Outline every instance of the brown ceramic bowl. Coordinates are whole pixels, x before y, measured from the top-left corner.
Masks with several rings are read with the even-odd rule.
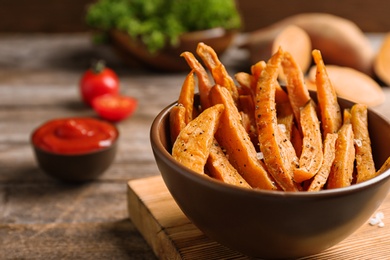
[[[225,184],[221,182],[196,173],[176,162],[170,154],[169,125],[169,112],[174,103],[163,110],[155,119],[151,127],[151,144],[157,164],[167,187],[184,214],[202,231],[208,236],[223,245],[249,256],[265,259],[297,258],[316,254],[336,244],[346,238],[366,222],[383,201],[388,193],[390,186],[390,170],[370,180],[344,188],[314,192],[289,192],[258,190],[252,190]],[[390,122],[382,118],[370,109],[368,113],[370,131],[375,162],[377,166],[382,164],[390,154]],[[352,103],[339,98],[339,102],[342,107],[351,107]]]
[[[47,151],[39,147],[32,141],[34,134],[38,129],[38,128],[34,130],[31,136],[31,146],[32,144],[34,154],[40,168],[47,174],[59,180],[67,182],[82,182],[91,181],[97,178],[107,170],[112,163],[116,155],[118,144],[119,132],[113,124],[117,132],[117,137],[110,146],[94,151],[75,154],[64,154]]]
[[[115,49],[123,60],[127,63],[134,64],[134,60],[138,61],[151,68],[158,70],[171,72],[188,70],[189,68],[183,57],[180,57],[180,54],[185,51],[195,52],[198,42],[203,42],[212,47],[218,55],[221,55],[231,44],[237,31],[227,31],[221,28],[214,28],[208,30],[192,32],[183,34],[180,38],[180,42],[179,46],[164,49],[155,54],[150,54],[144,45],[139,41],[133,39],[127,34],[118,30],[111,30],[109,33],[110,38]]]

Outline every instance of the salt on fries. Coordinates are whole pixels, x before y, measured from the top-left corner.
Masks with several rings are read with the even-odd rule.
[[[260,61],[252,66],[250,73],[240,72],[233,76],[239,84],[237,86],[212,48],[203,43],[199,43],[196,52],[202,61],[197,60],[193,53],[187,52],[182,53],[191,70],[184,81],[177,104],[170,112],[170,130],[172,145],[172,156],[181,163],[196,172],[232,185],[248,188],[290,191],[319,191],[325,189],[341,188],[373,178],[390,168],[390,156],[378,171],[376,171],[372,155],[367,118],[367,106],[359,104],[344,109],[343,114],[338,103],[336,93],[329,78],[319,50],[313,50],[312,55],[317,68],[316,80],[317,90],[317,103],[312,99],[304,81],[304,76],[291,54],[279,48],[268,61]],[[282,88],[277,80],[281,68],[285,76],[286,88]],[[200,105],[194,106],[195,88],[199,91]]]

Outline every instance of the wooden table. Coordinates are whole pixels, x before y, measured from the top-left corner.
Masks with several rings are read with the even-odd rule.
[[[181,84],[186,73],[161,73],[124,66],[108,46],[95,46],[91,43],[89,34],[75,34],[41,35],[0,35],[0,259],[155,259],[154,254],[128,216],[126,196],[127,181],[131,180],[158,175],[159,173],[154,161],[149,141],[149,130],[152,120],[161,109],[177,98]],[[133,117],[118,124],[121,133],[119,151],[112,166],[96,181],[80,185],[65,184],[49,177],[39,169],[33,155],[29,140],[32,130],[47,120],[54,118],[72,116],[95,116],[94,112],[81,103],[78,91],[78,80],[93,58],[102,58],[118,72],[121,82],[121,89],[124,94],[135,96],[139,101],[139,108]],[[238,50],[231,50],[222,58],[232,72],[239,70],[241,61],[246,55],[237,55]],[[384,87],[387,98],[386,103],[374,109],[390,119],[390,88]]]

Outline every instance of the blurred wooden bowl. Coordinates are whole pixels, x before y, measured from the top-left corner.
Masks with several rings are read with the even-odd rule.
[[[183,51],[189,51],[195,53],[198,42],[203,42],[213,48],[219,56],[231,45],[231,44],[238,31],[228,31],[222,28],[214,28],[212,29],[192,32],[184,34],[180,37],[180,44],[176,47],[168,47],[154,54],[149,53],[144,44],[137,40],[132,39],[127,33],[117,30],[111,30],[109,33],[110,39],[114,48],[120,57],[125,63],[132,64],[138,62],[150,68],[162,71],[172,72],[189,70],[189,66],[180,55]]]

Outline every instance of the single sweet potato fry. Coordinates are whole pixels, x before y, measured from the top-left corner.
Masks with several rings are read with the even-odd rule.
[[[271,190],[277,190],[278,188],[272,178],[265,169],[263,164],[257,157],[257,153],[255,148],[241,122],[241,117],[230,93],[227,89],[216,84],[210,91],[210,97],[212,104],[223,104],[225,109],[220,119],[220,125],[215,135],[215,137],[218,142],[225,150],[230,162],[237,170],[240,174],[253,188],[257,188]]]
[[[350,186],[353,178],[354,164],[355,157],[354,138],[353,130],[351,124],[347,123],[342,126],[338,132],[338,137],[336,143],[336,152],[335,157],[328,179],[327,188],[330,189],[339,188],[343,187]]]
[[[209,46],[201,42],[197,46],[196,52],[200,56],[204,63],[211,73],[214,79],[215,83],[228,89],[232,96],[234,101],[237,102],[238,96],[238,92],[237,87],[225,68],[225,67],[220,61],[215,51]]]
[[[221,115],[224,109],[224,105],[218,104],[205,110],[187,125],[185,127],[179,134],[172,148],[172,155],[177,161],[196,172],[203,174],[204,172],[204,167],[207,161],[214,138],[214,135],[219,125]]]
[[[292,134],[292,129],[294,126],[294,113],[293,108],[290,102],[290,98],[287,92],[281,87],[279,83],[275,85],[275,99],[277,115],[277,120],[279,125],[284,125],[284,129],[287,137],[291,140]],[[263,65],[261,65],[262,70],[264,70]]]
[[[351,122],[354,134],[355,146],[356,154],[355,156],[356,162],[357,178],[356,182],[359,183],[375,177],[376,173],[375,166],[372,154],[371,143],[368,128],[367,105],[361,104],[354,104],[351,109]]]
[[[193,118],[193,112],[194,98],[195,86],[194,71],[192,70],[186,77],[183,83],[180,94],[178,100],[178,104],[181,104],[185,109],[185,123],[188,124]]]
[[[323,136],[325,136],[329,133],[336,133],[340,128],[342,124],[342,117],[340,107],[338,103],[337,98],[336,92],[328,76],[325,65],[322,58],[320,50],[313,50],[312,54],[317,67],[316,70],[316,83],[318,103],[320,108],[321,116],[321,123],[323,131]]]
[[[327,181],[335,156],[335,145],[338,135],[336,134],[327,134],[324,141],[324,150],[323,155],[324,153],[324,158],[321,166],[319,170],[315,176],[314,177],[307,190],[308,191],[319,191],[323,188]]]
[[[180,55],[185,58],[186,61],[191,68],[195,73],[197,75],[198,81],[198,86],[200,98],[200,102],[202,109],[203,110],[209,107],[210,106],[208,97],[210,90],[213,85],[210,81],[208,74],[204,67],[201,64],[195,57],[191,52],[184,52]]]
[[[182,129],[184,129],[184,127],[188,124],[185,122],[186,114],[186,108],[179,104],[172,108],[169,115],[170,131],[171,142],[172,144],[173,145]]]
[[[209,175],[214,178],[222,181],[225,183],[243,187],[252,188],[243,178],[231,164],[216,140],[214,139],[213,145],[211,147],[209,156],[206,165]]]
[[[322,136],[320,128],[320,124],[317,115],[316,110],[316,106],[314,101],[310,100],[301,110],[300,117],[303,136],[303,142],[302,151],[301,155],[299,159],[299,168],[294,170],[294,181],[300,183],[307,180],[311,179],[318,171],[322,165],[323,157]]]
[[[283,128],[288,138],[291,139],[292,133],[292,129],[294,122],[294,117],[288,94],[283,90],[279,84],[277,83],[275,93],[275,98],[277,114],[277,119],[279,126],[283,126]],[[267,65],[265,61],[260,61],[255,64],[251,66],[252,79],[251,84],[252,83],[251,87],[254,95],[253,97],[255,100],[256,89],[258,80],[262,72],[266,67]]]
[[[292,130],[294,117],[292,109],[288,95],[282,88],[278,83],[275,90],[275,98],[278,124],[281,125],[283,124],[287,136],[290,140]],[[265,61],[260,61],[255,64],[251,66],[251,71],[254,81],[252,85],[252,89],[255,95],[256,91],[257,83],[262,71],[266,68],[267,65]]]
[[[268,171],[273,176],[277,183],[281,186],[283,190],[290,191],[298,191],[298,186],[293,180],[293,169],[297,167],[298,159],[295,154],[295,151],[290,141],[279,128],[277,121],[275,98],[275,93],[280,64],[283,57],[283,52],[280,48],[269,60],[266,67],[261,74],[257,84],[255,104],[256,104],[255,114],[258,131],[258,137],[260,146],[260,150],[263,154],[265,163]]]
[[[256,81],[257,81],[260,76],[262,71],[264,70],[266,66],[266,62],[262,60],[258,62],[251,66],[251,72],[253,76],[254,76]],[[254,91],[256,90],[255,88]]]
[[[256,81],[254,76],[245,72],[239,72],[234,75],[234,76],[236,80],[241,87],[241,88],[237,89],[239,90],[239,95],[246,95],[250,94],[250,95],[254,96],[254,87],[252,86],[256,85]]]
[[[253,93],[256,93],[257,82],[261,74],[261,73],[265,68],[267,64],[265,61],[260,61],[255,64],[251,66],[251,72],[254,78],[254,83],[256,83],[252,85]],[[290,103],[288,95],[278,83],[276,86],[275,97],[275,99],[277,104],[281,104]],[[283,105],[281,106],[288,107],[284,105]]]
[[[299,66],[293,58],[291,54],[286,51],[282,60],[282,64],[283,72],[285,76],[286,80],[286,86],[289,98],[294,115],[299,125],[300,123],[300,109],[308,103],[311,98],[310,97],[309,92],[305,84],[304,75]]]

